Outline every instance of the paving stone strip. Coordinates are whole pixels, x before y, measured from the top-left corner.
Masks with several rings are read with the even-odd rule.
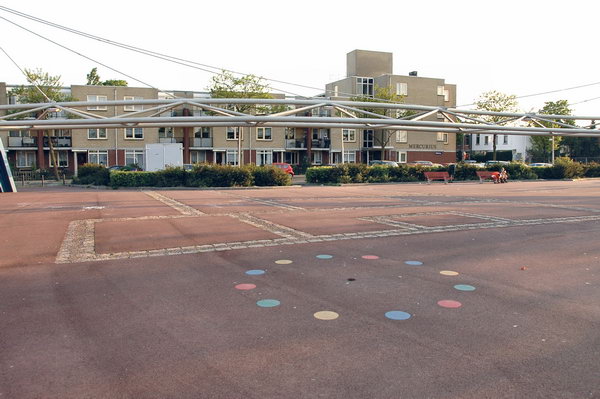
[[[206,214],[196,209],[182,203],[171,198],[165,196],[153,191],[142,191],[147,195],[173,208],[182,214],[192,216],[204,215]]]

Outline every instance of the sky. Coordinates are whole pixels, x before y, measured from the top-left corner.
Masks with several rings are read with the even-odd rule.
[[[588,87],[518,99],[523,112],[538,111],[546,101],[568,100],[575,115],[600,116],[600,72],[597,45],[600,2],[573,0],[567,2],[550,0],[456,1],[323,1],[305,0],[301,2],[267,0],[241,1],[235,0],[162,2],[110,0],[91,2],[64,0],[60,2],[3,0],[0,5],[81,31],[138,47],[212,66],[317,88],[311,89],[270,82],[271,88],[305,96],[321,95],[326,83],[346,77],[346,54],[355,49],[393,52],[394,74],[407,75],[409,71],[418,71],[419,76],[441,78],[457,86],[457,105],[467,108],[484,92],[492,90],[522,96],[592,84]],[[0,16],[93,59],[85,59],[0,18],[0,45],[21,68],[38,68],[60,77],[64,85],[85,84],[87,73],[96,66],[101,79],[126,79],[130,86],[151,86],[164,90],[182,90],[205,91],[210,83],[211,73],[167,62],[67,33],[0,10]],[[10,84],[27,83],[19,70],[0,50],[0,80]]]

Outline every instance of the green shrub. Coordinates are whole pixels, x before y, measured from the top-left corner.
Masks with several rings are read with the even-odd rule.
[[[560,157],[555,159],[554,165],[550,168],[551,172],[552,178],[559,179],[567,179],[578,178],[583,177],[585,172],[584,168],[582,164],[574,161],[567,157]]]
[[[107,185],[108,185],[110,181],[110,171],[105,167],[103,165],[87,163],[79,167],[78,172],[78,176],[73,179],[73,183],[78,184]]]
[[[158,176],[157,172],[139,172],[117,171],[113,171],[110,175],[110,184],[113,188],[122,187],[153,187],[158,185]]]
[[[175,167],[170,167],[163,170],[158,171],[154,172],[156,175],[156,186],[163,187],[170,187],[185,186],[186,184],[187,172],[183,168]]]
[[[538,175],[529,167],[523,163],[519,162],[512,162],[507,165],[503,165],[505,169],[508,174],[510,179],[517,180],[522,180],[537,179]]]
[[[311,167],[307,169],[306,174],[306,180],[308,183],[327,184],[336,183],[340,183],[342,174],[340,172],[344,171],[337,167],[326,167],[323,166],[319,167]]]
[[[479,168],[477,166],[461,162],[456,165],[454,177],[455,180],[477,180],[478,178],[476,172]]]
[[[584,176],[587,177],[600,177],[600,163],[591,163],[587,165],[586,164],[586,168]]]
[[[253,180],[255,186],[283,186],[290,185],[292,180],[290,175],[283,170],[279,168],[272,166],[254,166],[248,168],[252,174]]]
[[[389,167],[382,165],[375,165],[368,168],[367,178],[369,182],[378,183],[388,182],[390,180],[389,175]]]
[[[366,164],[348,163],[343,164],[347,172],[346,174],[351,183],[360,183],[364,182],[367,178],[368,168]]]
[[[413,175],[410,166],[405,164],[399,164],[399,167],[390,167],[388,173],[390,181],[397,182],[405,182],[416,181],[418,180],[417,176]]]

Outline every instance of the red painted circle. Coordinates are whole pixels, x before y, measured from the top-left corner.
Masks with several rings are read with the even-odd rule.
[[[256,285],[254,284],[239,284],[235,286],[236,289],[241,290],[250,290],[256,288]]]
[[[438,300],[438,305],[445,308],[458,308],[462,306],[462,305],[460,302],[452,300],[440,300],[439,302]]]
[[[373,255],[366,255],[362,256],[363,259],[372,260],[380,259],[379,258],[379,256]]]

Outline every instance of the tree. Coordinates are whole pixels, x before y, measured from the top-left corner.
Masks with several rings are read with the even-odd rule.
[[[124,86],[124,87],[128,86],[128,82],[124,80],[109,79],[102,82],[100,77],[97,72],[97,67],[94,67],[90,72],[90,73],[86,75],[87,81],[86,85],[91,85],[114,86]]]
[[[72,97],[62,92],[62,84],[60,80],[61,76],[53,76],[38,68],[33,70],[25,69],[25,72],[29,85],[25,86],[23,85],[13,88],[8,95],[15,96],[18,103],[41,103],[54,102],[71,101]],[[59,180],[58,167],[58,160],[54,146],[48,130],[46,130],[50,149],[50,156],[52,161],[55,178]],[[37,118],[41,117],[43,114],[39,112],[34,116]]]
[[[374,90],[374,97],[364,96],[352,97],[350,100],[360,102],[380,102],[403,103],[405,96],[396,94],[392,87],[382,87],[375,85]],[[362,107],[365,111],[384,116],[399,118],[408,116],[414,113],[410,111],[404,111],[396,109],[382,108],[374,108]],[[374,135],[374,144],[381,146],[381,159],[384,160],[385,148],[389,143],[392,136],[396,133],[396,129],[382,129],[379,135]],[[368,118],[373,118],[374,116],[368,114],[364,114],[363,117]]]
[[[264,83],[262,78],[254,75],[244,75],[237,77],[230,72],[223,70],[221,73],[212,77],[211,83],[207,88],[213,98],[246,98],[269,99],[274,97],[268,92],[269,86]],[[225,106],[225,108],[233,111],[250,114],[273,112],[277,112],[280,107],[259,106],[255,104],[230,104]],[[238,166],[241,166],[241,151],[242,127],[238,135]]]
[[[519,111],[518,104],[515,95],[509,95],[493,90],[481,94],[479,98],[475,103],[477,109],[480,110],[495,112],[501,112],[514,113]],[[477,116],[487,122],[497,124],[506,118],[504,116],[485,115],[483,116]],[[496,160],[497,134],[493,134],[493,160]]]
[[[531,136],[532,149],[529,152],[533,160],[542,160],[547,162],[552,160],[552,154],[561,147],[562,136],[557,136],[553,137],[547,136]],[[560,100],[553,102],[554,101],[545,102],[544,107],[539,110],[537,114],[562,115],[570,115],[571,113],[567,100]],[[558,124],[559,123],[571,126],[575,126],[573,119],[553,119],[549,121],[541,121],[531,122],[536,126],[541,126],[548,128],[563,128],[565,127]]]

